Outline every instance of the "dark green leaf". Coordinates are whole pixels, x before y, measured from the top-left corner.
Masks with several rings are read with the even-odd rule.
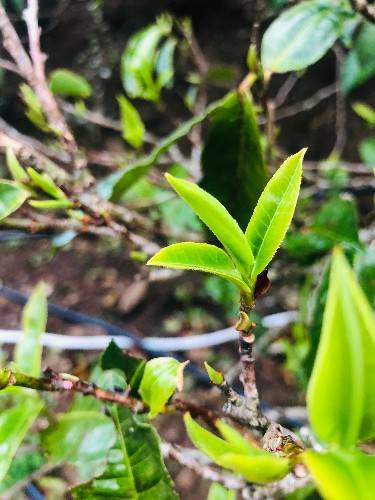
[[[79,98],[85,99],[91,95],[92,91],[91,87],[87,80],[78,74],[66,69],[57,69],[52,72],[49,78],[49,85],[52,92],[57,95]]]
[[[107,467],[102,475],[85,484],[79,485],[72,490],[73,498],[77,500],[100,500],[104,498],[120,500],[177,500],[178,496],[175,492],[170,478],[161,456],[159,439],[155,431],[150,425],[143,423],[126,408],[113,408],[112,412],[117,431],[117,444],[110,450]]]
[[[375,434],[375,400],[372,396],[375,392],[375,323],[371,308],[353,273],[341,252],[337,250],[332,260],[328,297],[324,314],[323,326],[318,351],[308,389],[307,400],[310,421],[314,431],[323,442],[348,447],[355,445],[357,441],[373,438]]]
[[[339,1],[325,0],[308,0],[289,8],[270,25],[263,36],[261,51],[261,59],[265,70],[276,73],[282,73],[290,71],[297,71],[303,69],[319,60],[332,46],[341,33],[344,22],[350,13],[342,8]]]
[[[40,377],[41,367],[42,348],[41,337],[45,331],[47,319],[47,301],[45,288],[43,283],[39,283],[34,289],[23,311],[22,320],[23,336],[16,347],[15,354],[15,362],[17,366],[23,373],[36,377]]]
[[[341,69],[341,84],[342,90],[346,93],[365,82],[367,80],[374,75],[375,71],[375,25],[368,22],[365,22],[362,27],[355,42],[353,49],[347,55]]]
[[[227,207],[242,229],[246,228],[248,221],[267,182],[268,177],[263,158],[259,132],[251,99],[249,94],[237,93],[230,93],[220,107],[212,114],[212,124],[206,137],[202,156],[202,163],[203,177],[201,186]]]
[[[225,251],[213,245],[209,245],[204,243],[194,243],[185,242],[174,244],[162,249],[148,261],[147,265],[152,265],[172,268],[177,269],[183,269],[200,271],[219,276],[232,282],[242,290],[246,292],[250,292],[250,290],[235,267],[232,261]]]
[[[20,207],[28,197],[29,193],[15,182],[3,180],[0,180],[0,220],[5,218]]]

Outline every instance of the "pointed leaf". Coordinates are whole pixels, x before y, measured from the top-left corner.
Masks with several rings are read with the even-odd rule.
[[[57,69],[52,72],[49,78],[49,85],[52,92],[57,95],[79,98],[85,99],[91,95],[92,91],[91,87],[87,80],[78,74],[66,69]]]
[[[191,182],[173,177],[169,174],[166,174],[166,178],[175,190],[217,237],[233,260],[241,273],[245,277],[250,274],[253,263],[253,255],[246,239],[238,224],[233,218],[222,204],[218,200],[198,186]]]
[[[262,449],[257,446],[244,437],[235,429],[226,423],[222,420],[218,420],[215,425],[218,429],[225,440],[231,444],[238,452],[247,454],[252,455],[264,455],[265,453]]]
[[[333,256],[328,294],[319,346],[307,394],[308,411],[313,430],[323,442],[348,447],[356,444],[358,440],[363,440],[375,437],[375,357],[375,322],[371,308],[353,273],[341,252],[337,250]]]
[[[16,348],[15,353],[15,362],[18,368],[26,374],[36,377],[40,377],[42,351],[41,336],[45,331],[47,319],[47,299],[44,284],[40,283],[34,289],[23,311],[22,319],[23,335]]]
[[[77,500],[100,500],[104,498],[116,500],[120,499],[137,500],[177,500],[178,496],[174,491],[171,479],[163,462],[160,449],[160,442],[155,430],[150,425],[143,423],[126,408],[112,408],[111,412],[116,426],[117,434],[117,443],[109,452],[107,467],[103,474],[87,483],[77,486],[72,490],[73,498]]]
[[[259,131],[256,121],[255,111],[250,95],[246,93],[232,92],[227,97],[221,106],[212,114],[212,123],[208,131],[201,157],[203,176],[201,187],[217,198],[229,211],[238,222],[242,229],[246,228],[248,221],[267,182],[268,176],[264,162]]]
[[[14,180],[21,182],[26,181],[28,178],[26,171],[23,168],[19,162],[12,148],[8,147],[6,151],[6,160],[7,166]]]
[[[225,251],[213,245],[202,243],[196,243],[185,242],[173,244],[162,249],[149,260],[147,265],[153,265],[167,267],[177,269],[184,269],[195,270],[210,273],[221,277],[227,279],[235,284],[241,289],[248,292],[249,288],[242,279],[240,274]]]
[[[252,273],[252,278],[255,279],[268,265],[282,242],[293,216],[299,192],[302,173],[302,160],[306,150],[301,150],[300,152],[289,157],[280,167],[269,181],[260,198],[246,230],[246,235],[253,253],[255,261]]]
[[[117,98],[118,103],[120,108],[120,112],[123,138],[131,145],[135,148],[139,148],[143,142],[143,137],[145,132],[145,128],[141,118],[137,110],[131,102],[123,95],[119,95]]]
[[[355,451],[345,452],[341,450],[322,452],[319,453],[315,451],[309,450],[303,454],[303,459],[315,481],[319,490],[323,497],[332,500],[351,500],[355,499],[368,500],[372,500],[375,489],[375,456],[368,455]]]
[[[165,357],[159,357],[151,360],[146,364],[139,390],[143,400],[150,408],[150,417],[154,418],[158,413],[163,411],[165,405],[178,387],[181,391],[181,385],[182,375],[181,371],[184,367],[184,363],[179,362],[173,358]]]
[[[22,189],[18,184],[11,181],[0,180],[0,220],[4,219],[13,212],[17,210],[24,202],[28,198],[29,194],[26,190]]]
[[[41,174],[31,167],[27,168],[27,172],[30,177],[35,185],[40,189],[54,198],[60,200],[65,200],[66,196],[64,192],[57,186],[53,180],[49,175],[45,173]]]
[[[212,367],[205,361],[204,364],[208,375],[211,382],[216,385],[220,385],[223,383],[224,379],[222,372],[216,370]]]

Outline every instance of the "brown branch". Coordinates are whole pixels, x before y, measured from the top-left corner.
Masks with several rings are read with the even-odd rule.
[[[354,11],[358,12],[360,14],[370,22],[375,24],[375,5],[370,3],[366,0],[350,0],[351,5]]]

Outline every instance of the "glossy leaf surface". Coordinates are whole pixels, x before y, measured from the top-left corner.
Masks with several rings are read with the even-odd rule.
[[[314,431],[323,442],[348,447],[355,445],[359,441],[375,437],[375,400],[373,396],[375,392],[375,322],[371,308],[344,256],[337,250],[333,257],[328,294],[319,346],[307,394],[307,401],[310,420]]]
[[[110,499],[145,500],[177,500],[178,496],[175,492],[168,472],[163,462],[160,450],[160,442],[155,430],[149,425],[142,422],[126,408],[113,408],[112,413],[117,431],[117,441],[115,446],[109,451],[107,468],[102,475],[85,484],[75,487],[72,492],[74,499],[85,500],[106,498]]]
[[[91,86],[90,85],[85,78],[78,74],[66,69],[57,69],[52,72],[49,78],[49,85],[52,92],[57,95],[84,99],[90,96],[92,92]]]
[[[223,104],[212,114],[212,123],[207,133],[201,158],[203,175],[201,187],[217,198],[229,211],[237,221],[242,229],[245,229],[262,191],[267,183],[268,177],[263,158],[259,131],[252,101],[249,93],[229,93]]]
[[[158,413],[163,411],[165,405],[174,392],[180,385],[182,374],[183,364],[173,358],[165,357],[159,357],[151,360],[146,364],[142,380],[140,386],[139,391],[143,400],[150,408],[150,418],[155,417]]]
[[[176,178],[166,173],[167,179],[174,189],[185,201],[214,234],[222,244],[235,263],[242,275],[246,277],[250,274],[253,263],[253,254],[247,241],[237,222],[233,218],[222,204],[215,198],[194,183],[181,179]]]
[[[303,69],[319,60],[333,45],[340,34],[343,23],[350,13],[343,10],[338,1],[326,0],[308,0],[288,9],[278,17],[268,28],[263,37],[261,51],[261,59],[265,70],[277,73],[282,73],[290,71],[297,71]]]
[[[145,128],[141,118],[137,110],[131,102],[124,96],[120,94],[117,98],[118,103],[120,108],[120,112],[123,138],[131,145],[135,148],[139,148],[143,142],[143,137],[145,132]]]
[[[303,454],[304,461],[313,477],[322,496],[330,500],[351,500],[355,499],[368,500],[372,500],[375,489],[375,456],[369,455],[353,450],[349,452],[345,452],[340,450],[324,452],[320,453],[310,450]]]
[[[300,188],[302,173],[302,161],[305,151],[305,149],[291,156],[283,163],[270,180],[260,197],[246,230],[246,235],[253,253],[255,261],[252,273],[252,278],[255,279],[268,265],[282,242],[293,216]]]
[[[202,243],[194,243],[184,242],[182,243],[176,243],[162,249],[148,261],[147,265],[153,265],[178,269],[186,269],[207,272],[219,276],[232,282],[238,286],[241,290],[249,291],[248,287],[235,267],[232,261],[225,251],[213,245]]]
[[[16,183],[10,181],[0,180],[0,220],[5,218],[20,207],[29,196],[28,192],[22,188]]]
[[[43,283],[39,283],[33,291],[23,311],[22,320],[23,336],[17,345],[15,351],[15,362],[18,368],[24,373],[35,377],[39,377],[41,372],[41,362],[42,352],[41,335],[45,332],[47,319],[47,301],[45,287]]]

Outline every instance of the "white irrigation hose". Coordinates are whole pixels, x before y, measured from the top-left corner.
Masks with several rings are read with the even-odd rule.
[[[232,327],[216,331],[199,335],[180,337],[146,337],[142,339],[142,345],[146,350],[153,351],[183,351],[215,346],[234,341],[238,338],[238,332]],[[90,336],[74,336],[51,333],[44,333],[41,339],[42,345],[53,349],[70,350],[103,350],[107,347],[111,340],[114,340],[120,348],[125,349],[132,347],[135,343],[131,338],[124,336],[110,336],[106,335]],[[261,320],[264,327],[269,329],[282,328],[295,321],[297,314],[295,311],[287,311],[266,316]],[[9,344],[16,344],[21,338],[24,332],[17,330],[0,330],[0,343]]]

